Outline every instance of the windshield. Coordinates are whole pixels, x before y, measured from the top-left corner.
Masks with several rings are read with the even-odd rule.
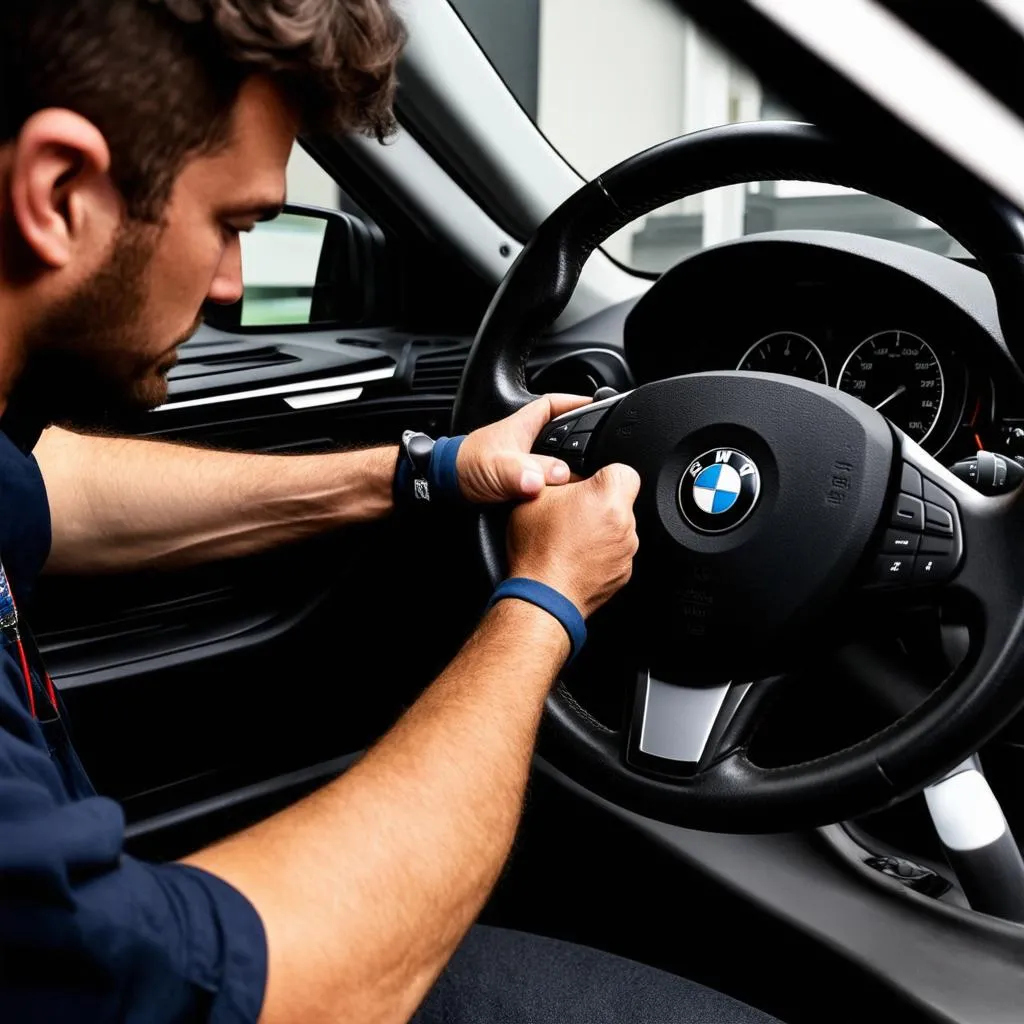
[[[452,0],[453,5],[519,102],[550,141],[583,177],[590,179],[627,157],[662,141],[695,130],[740,121],[800,118],[771,95],[750,71],[716,45],[666,0]],[[836,186],[803,182],[753,183],[719,189],[671,204],[631,224],[607,241],[604,248],[617,259],[635,269],[660,272],[697,249],[746,234],[786,228],[830,228],[888,238],[949,255],[966,255],[950,237],[929,221],[883,200]]]

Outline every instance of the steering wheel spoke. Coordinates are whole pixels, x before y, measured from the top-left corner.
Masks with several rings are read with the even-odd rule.
[[[783,677],[772,677],[757,681],[734,681],[704,685],[690,685],[662,680],[646,668],[638,672],[630,725],[626,738],[626,761],[639,769],[663,775],[685,777],[704,771],[728,753],[744,745],[756,728],[766,701]]]

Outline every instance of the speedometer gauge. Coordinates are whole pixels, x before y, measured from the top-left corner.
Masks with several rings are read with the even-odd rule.
[[[919,443],[926,439],[935,425],[942,407],[944,392],[944,381],[942,369],[933,349],[921,338],[907,331],[887,330],[871,336],[856,347],[846,360],[840,373],[838,387],[881,412]]]
[[[789,331],[781,331],[767,335],[756,342],[744,355],[737,366],[738,370],[769,372],[793,376],[827,385],[828,381],[826,363],[817,345],[804,335]]]

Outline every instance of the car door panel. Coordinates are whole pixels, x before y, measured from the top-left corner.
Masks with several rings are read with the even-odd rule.
[[[291,794],[306,771],[366,747],[450,653],[445,623],[467,596],[442,569],[442,554],[459,531],[455,523],[401,524],[385,520],[242,559],[224,561],[187,570],[84,578],[43,576],[30,613],[36,637],[69,710],[79,751],[99,790],[118,799],[144,834],[196,835],[197,817],[222,820],[225,795],[242,792],[241,804],[265,805],[260,786]],[[185,347],[167,407],[147,414],[126,428],[138,435],[243,451],[305,453],[395,441],[404,429],[444,432],[469,339],[411,337],[389,331],[369,332],[340,346],[334,334],[220,337],[209,327]],[[395,372],[360,383],[357,400],[293,409],[287,398],[331,392],[338,376],[391,366]],[[303,390],[235,398],[270,386],[263,372],[282,353],[303,364],[307,346],[312,353],[301,372],[278,383],[303,385]],[[400,612],[407,608],[424,609],[403,625]],[[417,530],[429,529],[431,543],[417,544]],[[400,627],[407,642],[393,644]],[[212,382],[196,370],[208,367]]]

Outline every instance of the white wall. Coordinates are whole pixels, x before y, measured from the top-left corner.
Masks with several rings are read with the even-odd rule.
[[[538,124],[564,156],[585,178],[591,179],[628,156],[677,135],[683,123],[683,85],[686,30],[678,11],[664,0],[541,0]],[[613,255],[628,262],[632,236],[638,225],[621,231],[604,246]]]
[[[668,0],[541,0],[538,124],[569,162],[588,180],[632,154],[686,132],[739,120],[754,120],[761,115],[761,92],[758,83],[705,37]],[[709,244],[742,234],[745,192],[741,185],[687,201],[682,208],[689,212],[705,211],[704,242]],[[611,238],[605,247],[617,258],[629,260],[632,234],[641,226],[640,221]]]
[[[338,188],[328,174],[296,143],[287,167],[287,196],[288,202],[334,209],[338,208]]]
[[[664,0],[541,0],[539,124],[581,174],[590,179],[632,152],[643,149],[679,133],[683,118],[683,66],[686,32],[677,10]]]

